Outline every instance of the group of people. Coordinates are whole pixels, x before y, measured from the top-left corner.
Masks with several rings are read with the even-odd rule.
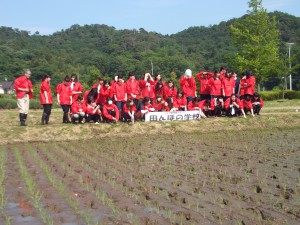
[[[123,74],[118,74],[112,82],[105,80],[99,77],[97,81],[89,90],[85,91],[83,87],[77,79],[76,73],[64,78],[63,82],[56,86],[57,100],[63,111],[62,123],[83,123],[92,121],[97,124],[102,121],[105,122],[114,122],[121,121],[133,123],[137,120],[143,120],[146,113],[157,111],[176,111],[199,110],[201,117],[220,116],[225,115],[229,117],[243,115],[245,118],[249,111],[252,116],[259,113],[264,104],[258,93],[254,92],[255,82],[255,78],[250,69],[239,78],[235,72],[228,71],[224,66],[212,73],[213,72],[200,72],[195,76],[201,85],[197,94],[196,81],[190,69],[186,70],[179,80],[180,89],[177,89],[172,80],[165,82],[160,74],[156,74],[154,77],[149,73],[145,73],[141,80],[137,80],[134,72],[129,72],[127,80],[124,79]],[[32,96],[32,85],[29,79],[31,73],[30,70],[26,70],[24,75],[16,79],[15,84],[16,95],[17,94],[21,126],[26,125],[25,122],[29,107],[26,105]],[[43,106],[43,112],[41,122],[43,125],[48,124],[51,112],[51,107],[53,103],[52,95],[50,85],[51,75],[45,75],[40,86],[40,102]]]

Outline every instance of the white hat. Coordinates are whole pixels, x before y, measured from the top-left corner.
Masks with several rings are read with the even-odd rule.
[[[192,75],[192,71],[189,69],[186,70],[184,75],[187,77],[191,77]]]

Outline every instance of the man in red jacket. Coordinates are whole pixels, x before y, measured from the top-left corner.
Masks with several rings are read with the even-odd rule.
[[[20,125],[22,126],[26,126],[26,123],[27,115],[29,111],[29,98],[30,100],[33,96],[32,92],[33,94],[32,84],[30,80],[29,79],[31,75],[31,71],[28,69],[26,69],[23,76],[21,76],[14,81],[14,88],[16,92],[17,102],[17,103],[19,110]]]
[[[125,84],[126,84],[126,91],[128,99],[133,99],[134,103],[136,108],[138,108],[139,97],[140,91],[139,83],[136,79],[135,74],[134,72],[130,72],[128,76],[128,79]]]
[[[192,101],[195,96],[196,98],[196,83],[194,77],[192,75],[192,71],[189,69],[188,68],[185,72],[185,73],[181,78],[179,82],[180,85],[182,90],[183,91],[187,101],[187,105],[190,101]]]
[[[250,96],[251,99],[255,91],[255,86],[256,80],[251,70],[248,70],[246,73],[246,79],[244,85],[244,91],[245,97],[248,96]]]

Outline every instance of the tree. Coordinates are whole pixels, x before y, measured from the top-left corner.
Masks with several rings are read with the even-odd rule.
[[[230,30],[234,44],[239,48],[235,58],[236,66],[242,71],[249,69],[253,71],[256,77],[259,90],[259,84],[265,81],[267,77],[277,74],[277,69],[282,62],[280,61],[279,54],[279,32],[276,27],[277,23],[275,16],[270,17],[262,5],[262,0],[251,0],[247,3],[251,9],[246,16],[239,20],[237,20],[230,26]]]

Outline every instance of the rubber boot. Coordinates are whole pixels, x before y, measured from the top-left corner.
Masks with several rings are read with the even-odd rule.
[[[20,113],[20,125],[23,126],[27,126],[25,122],[26,122],[27,115],[22,113]]]
[[[43,112],[41,120],[41,124],[44,125],[46,124],[46,119],[47,115],[48,114],[44,113]]]
[[[45,124],[48,124],[49,122],[50,115],[48,114],[47,113],[45,120]]]

